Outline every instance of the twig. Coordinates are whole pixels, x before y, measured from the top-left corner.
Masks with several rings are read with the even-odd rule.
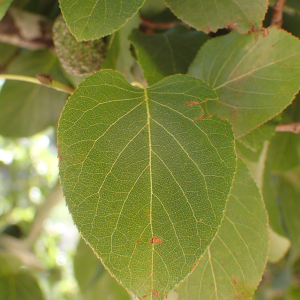
[[[281,123],[276,127],[276,131],[279,132],[287,132],[300,133],[300,122],[297,122],[293,123]]]
[[[44,16],[35,14],[17,9],[18,8],[10,8],[4,17],[0,22],[0,41],[6,43],[11,44],[28,49],[34,50],[47,48],[54,49],[52,37],[52,28],[53,22],[49,19]]]
[[[286,0],[277,0],[276,4],[273,7],[272,24],[273,25],[277,27],[277,28],[281,28],[282,26],[282,22],[283,10]]]
[[[56,90],[68,93],[68,94],[72,94],[74,90],[73,88],[62,83],[54,80],[47,74],[39,74],[38,73],[37,78],[26,76],[18,75],[4,74],[0,74],[0,79],[10,80],[14,80],[27,82],[46,86],[50,88],[56,89]]]

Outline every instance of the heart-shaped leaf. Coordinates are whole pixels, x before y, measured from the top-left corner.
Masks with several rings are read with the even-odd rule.
[[[241,35],[237,32],[233,32],[225,36],[216,38],[209,41],[201,48],[190,68],[189,74],[207,82],[215,89],[219,96],[219,100],[206,102],[206,110],[212,114],[217,114],[228,119],[233,126],[236,137],[240,137],[260,125],[264,123],[282,111],[294,98],[300,88],[300,41],[288,33],[274,27],[265,32],[253,33],[249,35]]]
[[[124,286],[138,297],[145,299],[163,299],[168,292],[191,272],[193,266],[210,244],[218,229],[232,182],[236,164],[236,158],[232,128],[228,122],[216,116],[199,120],[202,111],[198,103],[216,97],[215,92],[204,82],[186,75],[176,75],[168,77],[147,89],[131,86],[120,73],[109,70],[103,70],[92,75],[83,81],[69,99],[62,113],[59,124],[58,135],[61,183],[71,213],[81,233],[109,270]]]
[[[217,29],[226,27],[230,25],[236,26],[240,33],[245,33],[253,28],[260,28],[268,6],[268,0],[213,0],[188,0],[190,1],[182,0],[166,0],[166,2],[174,13],[181,19],[193,27],[206,32],[217,31]]]
[[[97,39],[111,34],[123,26],[128,20],[134,16],[145,0],[128,0],[124,2],[123,0],[60,0],[60,6],[64,18],[71,31],[78,41],[85,41]]]
[[[269,246],[268,227],[268,217],[259,190],[244,163],[239,159],[237,165],[237,171],[226,209],[225,216],[217,235],[214,241],[201,260],[199,264],[185,282],[179,286],[178,291],[180,295],[180,299],[193,300],[212,299],[210,300],[227,299],[239,299],[248,300],[252,299],[253,294],[260,281],[266,264]]]

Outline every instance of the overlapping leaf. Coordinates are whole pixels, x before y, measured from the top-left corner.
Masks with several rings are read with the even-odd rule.
[[[78,41],[84,41],[97,39],[111,34],[123,26],[138,10],[141,7],[145,0],[129,0],[125,1],[119,0],[60,0],[60,6],[64,18],[71,31]]]
[[[209,41],[201,48],[196,58],[190,67],[189,74],[197,77],[209,83],[218,93],[219,100],[206,102],[206,110],[212,114],[216,113],[228,119],[233,126],[236,137],[240,137],[275,116],[291,103],[300,86],[300,41],[285,31],[274,28],[270,28],[267,33],[261,32],[248,35],[241,35],[236,32]]]
[[[245,33],[254,27],[260,28],[265,14],[267,10],[268,2],[267,0],[213,0],[215,1],[207,0],[188,0],[190,1],[182,0],[166,0],[166,2],[174,13],[181,19],[193,27],[206,32],[215,31],[220,28],[226,27],[229,25],[237,25],[237,29],[242,33]]]
[[[182,26],[178,26],[169,30],[163,34],[145,34],[137,30],[133,30],[129,38],[135,47],[138,57],[140,63],[144,72],[144,76],[148,83],[150,85],[154,84],[161,80],[167,76],[179,73],[185,74],[188,70],[189,65],[191,64],[201,46],[209,39],[209,36],[201,32],[188,29]]]
[[[226,209],[225,217],[214,241],[203,257],[194,271],[185,282],[181,284],[177,290],[180,295],[180,299],[193,300],[212,299],[210,300],[227,299],[237,299],[250,300],[255,290],[261,279],[264,268],[266,264],[268,249],[268,245],[267,214],[259,191],[244,163],[239,158],[237,166],[237,171],[234,182]]]
[[[131,86],[120,73],[108,70],[95,73],[83,81],[68,101],[61,115],[58,132],[61,183],[71,213],[84,238],[91,246],[111,273],[129,290],[139,297],[145,299],[163,299],[167,292],[188,275],[196,261],[204,252],[216,233],[222,218],[228,193],[231,185],[236,163],[233,134],[231,127],[227,121],[215,116],[199,121],[202,111],[198,103],[216,97],[215,93],[207,84],[193,77],[182,75],[168,77],[148,89],[143,89]]]

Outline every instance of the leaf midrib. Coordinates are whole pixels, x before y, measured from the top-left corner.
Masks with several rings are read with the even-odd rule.
[[[151,233],[151,237],[154,237],[153,233],[152,214],[153,195],[152,172],[152,149],[151,136],[151,132],[150,119],[151,119],[149,107],[149,100],[147,90],[148,89],[144,88],[147,117],[148,136],[149,142],[149,163],[150,183],[150,194],[151,192],[150,199],[150,223]],[[154,285],[153,278],[153,272],[154,268],[153,263],[154,259],[153,254],[154,256],[154,244],[152,244],[152,248],[151,255],[152,255],[151,262],[151,289],[152,291]],[[151,300],[152,298],[152,292],[151,294]]]

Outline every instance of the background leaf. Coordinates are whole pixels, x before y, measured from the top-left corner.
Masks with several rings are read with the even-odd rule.
[[[2,0],[0,3],[0,21],[3,18],[12,2],[12,0]]]
[[[36,279],[31,275],[28,271],[20,269],[22,263],[14,255],[1,251],[0,254],[0,300],[6,300],[10,299],[15,300],[33,300],[31,299],[39,300],[43,300],[44,298]]]
[[[64,104],[67,97],[66,93],[61,92],[42,86],[25,82],[11,81],[6,81],[0,93],[0,134],[4,136],[17,137],[29,136],[34,134],[57,122]],[[18,56],[9,66],[7,73],[12,74],[25,75],[34,77],[39,73],[43,73],[50,74],[55,80],[67,83],[66,79],[63,76],[57,57],[49,51],[45,50],[39,51],[31,51],[25,52]]]
[[[202,32],[188,29],[183,26],[177,26],[162,34],[145,34],[135,28],[130,35],[129,39],[133,44],[137,53],[138,59],[144,72],[144,76],[148,84],[152,85],[163,79],[164,77],[178,73],[186,74],[189,66],[191,64],[200,48],[210,37]]]
[[[193,77],[182,75],[168,77],[146,90],[130,86],[120,73],[107,70],[96,73],[85,79],[69,99],[61,115],[58,132],[61,183],[73,218],[84,238],[92,247],[107,268],[124,286],[138,297],[146,299],[163,299],[166,293],[186,277],[212,240],[221,221],[236,165],[233,134],[229,122],[216,116],[202,120],[198,120],[202,112],[199,105],[192,105],[217,96],[207,84]]]
[[[78,41],[84,41],[97,39],[113,33],[124,25],[138,10],[141,7],[145,0],[128,0],[125,2],[121,0],[60,0],[60,6],[64,18],[71,31]]]
[[[228,26],[237,24],[237,28],[241,33],[245,33],[253,28],[253,26],[260,29],[265,14],[267,10],[268,0],[227,0],[229,1],[217,0],[213,1],[209,0],[191,0],[187,2],[184,0],[166,0],[166,2],[170,8],[177,16],[179,18],[193,27],[206,32],[215,31],[220,28],[224,28]]]
[[[180,295],[180,299],[192,300],[209,299],[213,300],[222,299],[251,299],[255,290],[261,279],[266,263],[268,251],[268,240],[269,240],[267,227],[268,217],[259,190],[241,159],[239,159],[237,165],[237,171],[226,209],[225,217],[214,241],[200,261],[193,273],[189,276],[185,282],[181,284],[177,290]]]
[[[74,268],[75,276],[78,282],[81,291],[83,295],[83,300],[105,300],[109,299],[118,300],[130,300],[131,298],[128,292],[120,285],[116,281],[103,266],[101,262],[97,257],[90,247],[81,239],[78,245],[76,254],[74,260]]]
[[[262,32],[243,35],[233,32],[225,36],[216,38],[206,43],[200,50],[196,58],[190,67],[189,74],[207,82],[218,92],[219,100],[215,101],[208,101],[205,106],[206,110],[211,114],[217,114],[229,120],[233,127],[237,138],[247,133],[270,119],[282,111],[292,101],[299,89],[300,65],[300,41],[285,31],[273,27],[268,30],[268,35],[264,36]]]

